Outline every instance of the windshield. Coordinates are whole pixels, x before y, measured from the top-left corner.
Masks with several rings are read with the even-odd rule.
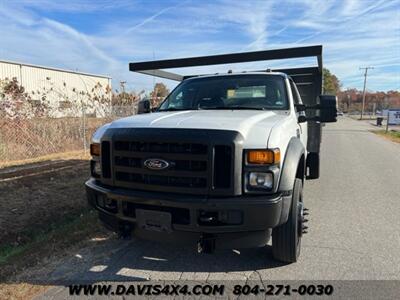
[[[173,91],[160,106],[159,111],[178,110],[219,109],[264,109],[269,110],[284,109],[288,109],[288,103],[285,90],[285,82],[283,77],[278,75],[259,75],[248,74],[244,75],[234,75],[209,77],[190,79],[181,83]]]

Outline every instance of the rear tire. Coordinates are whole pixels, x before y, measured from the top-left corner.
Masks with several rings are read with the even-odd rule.
[[[302,183],[301,179],[296,178],[295,181],[292,196],[292,201],[290,211],[287,222],[277,227],[272,230],[272,252],[275,259],[283,262],[292,263],[297,261],[300,254],[302,229],[302,215],[303,211],[302,194]]]

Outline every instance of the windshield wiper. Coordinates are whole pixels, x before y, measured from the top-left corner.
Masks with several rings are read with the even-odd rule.
[[[180,108],[175,108],[171,107],[171,108],[162,109],[158,110],[158,112],[173,111],[179,111],[190,110],[194,110],[191,108],[184,108],[186,109]]]
[[[265,110],[265,108],[261,107],[257,107],[239,106],[216,106],[214,107],[201,107],[198,109],[211,110]]]
[[[197,108],[184,108],[186,109],[180,108],[173,108],[173,107],[160,110],[157,111],[160,112],[176,111],[195,110],[266,110],[265,108],[261,107],[238,106],[237,106],[217,106],[213,107],[200,107],[196,109]]]

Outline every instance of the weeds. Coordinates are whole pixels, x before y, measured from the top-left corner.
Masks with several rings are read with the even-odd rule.
[[[376,131],[376,130],[371,132],[382,136],[395,142],[400,143],[400,131],[389,130],[387,133],[385,130],[380,130]]]

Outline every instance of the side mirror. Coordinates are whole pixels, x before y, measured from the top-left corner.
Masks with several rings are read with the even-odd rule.
[[[318,117],[319,121],[324,123],[335,122],[337,121],[337,110],[338,106],[337,101],[337,97],[332,95],[320,95],[319,98],[319,115]]]
[[[140,101],[139,100],[138,107],[138,112],[136,113],[140,114],[149,113],[151,111],[150,106],[150,101],[148,99],[144,99]]]
[[[300,114],[298,117],[298,123],[303,123],[309,121],[318,121],[324,123],[337,122],[337,112],[338,110],[337,97],[332,95],[320,95],[318,98],[318,104],[313,106],[306,106],[302,104],[297,104],[295,105],[297,112],[301,112],[309,110],[314,111],[308,115]]]

